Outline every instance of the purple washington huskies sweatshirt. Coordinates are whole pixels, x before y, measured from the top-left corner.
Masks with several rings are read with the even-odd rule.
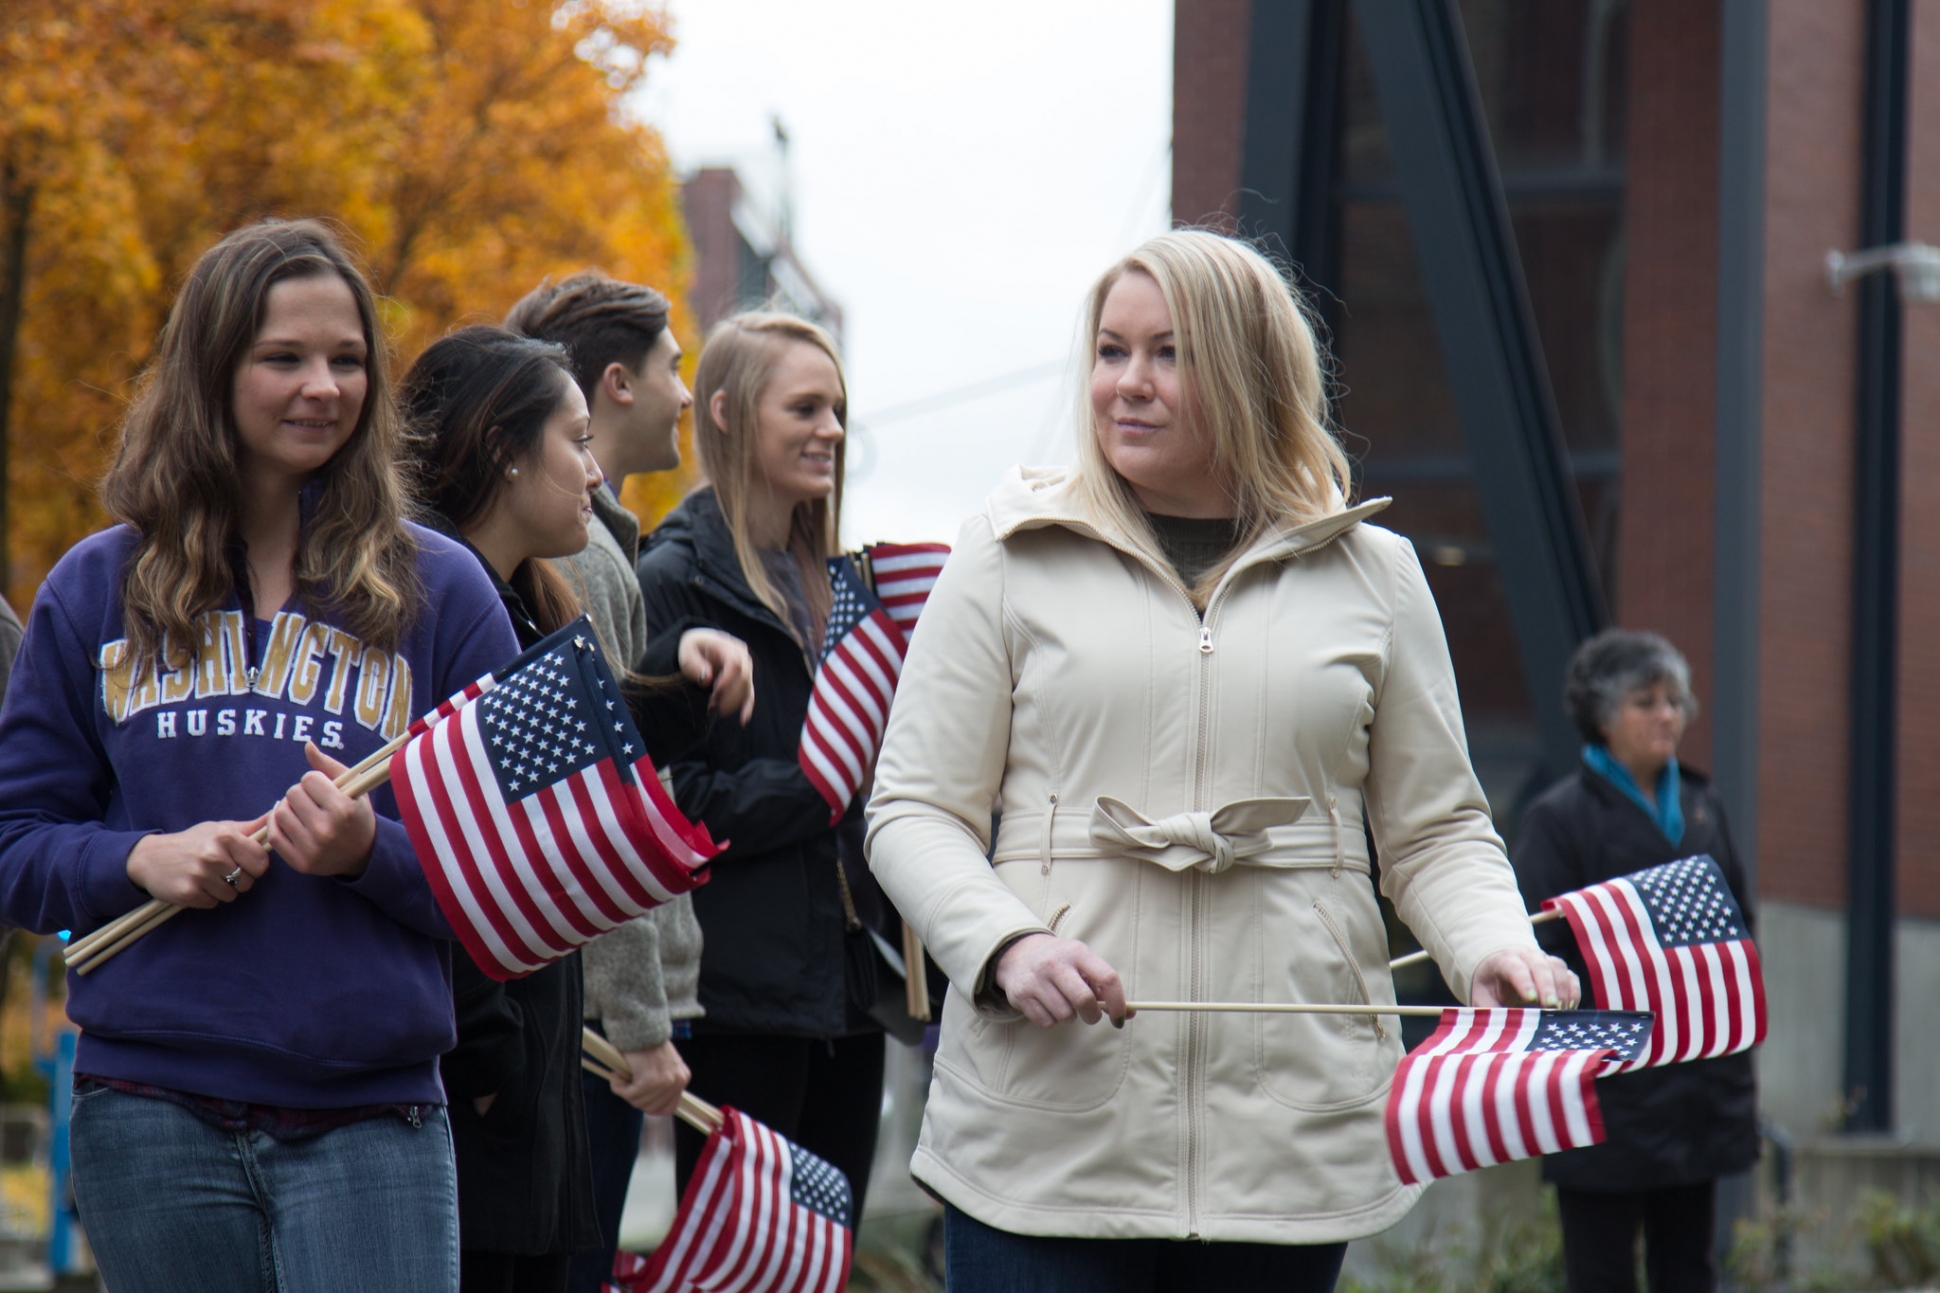
[[[328,606],[305,607],[295,598],[271,619],[248,624],[238,601],[200,616],[194,659],[174,670],[128,653],[118,587],[134,533],[120,526],[84,539],[59,562],[37,595],[0,721],[0,915],[35,932],[90,931],[149,900],[126,876],[126,856],[140,837],[212,820],[254,820],[306,773],[306,739],[348,766],[377,750],[424,711],[515,656],[519,646],[493,587],[473,556],[451,540],[413,525],[425,602],[395,651],[366,644],[338,625]],[[233,903],[183,913],[86,976],[68,975],[68,1016],[81,1027],[77,1070],[235,1100],[304,1108],[443,1102],[437,1058],[455,1042],[450,986],[451,932],[430,894],[388,788],[375,792],[378,832],[368,870],[355,880],[303,876],[275,858],[265,876]]]

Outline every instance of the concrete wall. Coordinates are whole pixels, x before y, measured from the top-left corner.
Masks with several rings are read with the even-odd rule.
[[[1771,1028],[1759,1058],[1760,1100],[1764,1113],[1802,1143],[1837,1130],[1842,1113],[1846,938],[1845,914],[1797,904],[1767,902],[1759,913],[1759,941]],[[1904,918],[1899,922],[1897,952],[1895,1142],[1940,1156],[1940,921]]]

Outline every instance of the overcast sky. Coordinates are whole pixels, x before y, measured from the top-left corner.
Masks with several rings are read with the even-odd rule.
[[[1164,0],[986,0],[975,7],[892,0],[670,0],[679,48],[655,66],[635,108],[664,133],[677,168],[732,163],[755,185],[771,184],[778,169],[769,118],[779,116],[791,136],[796,247],[845,315],[852,437],[844,538],[849,542],[950,538],[1012,463],[1069,461],[1071,381],[1068,369],[1083,293],[1107,263],[1168,223],[1172,5]],[[1021,373],[996,393],[935,408],[931,398]]]

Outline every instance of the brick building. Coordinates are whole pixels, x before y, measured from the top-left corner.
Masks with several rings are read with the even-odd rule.
[[[771,210],[753,198],[732,167],[701,167],[682,184],[682,206],[695,254],[695,272],[689,298],[703,332],[732,313],[770,304],[822,324],[840,343],[842,336],[842,308],[823,291],[795,253],[785,213]]]

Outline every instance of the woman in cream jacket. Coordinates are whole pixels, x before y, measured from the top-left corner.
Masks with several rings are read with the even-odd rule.
[[[1577,980],[1537,948],[1467,753],[1453,675],[1436,609],[1410,543],[1368,523],[1386,500],[1346,507],[1347,463],[1327,428],[1321,358],[1306,316],[1270,264],[1245,244],[1202,232],[1174,232],[1154,238],[1103,276],[1089,300],[1090,373],[1076,468],[1013,472],[964,528],[911,645],[881,755],[868,819],[871,867],[953,981],[914,1175],[945,1200],[952,1293],[1213,1288],[1332,1289],[1346,1241],[1392,1225],[1417,1197],[1391,1169],[1381,1118],[1389,1080],[1402,1052],[1393,1016],[1125,1014],[1126,999],[1393,1003],[1363,823],[1372,829],[1383,888],[1456,988],[1474,1003],[1575,1005]]]

